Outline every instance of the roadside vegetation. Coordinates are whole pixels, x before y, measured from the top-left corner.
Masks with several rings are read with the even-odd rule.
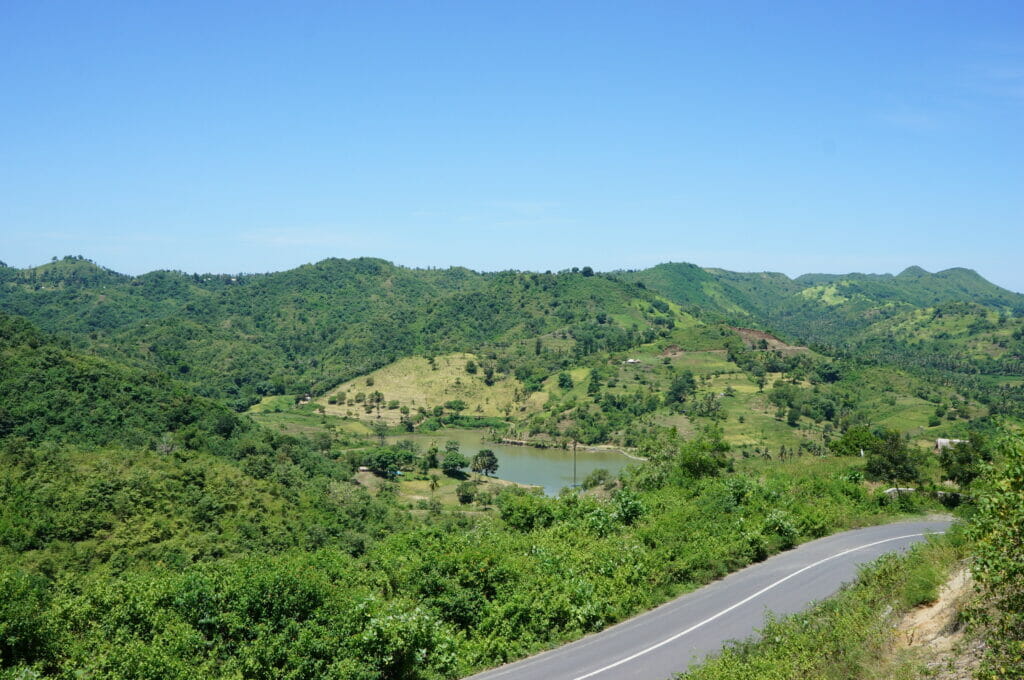
[[[756,639],[738,642],[679,677],[688,680],[749,679],[808,677],[849,680],[893,678],[973,677],[995,680],[1024,677],[1024,597],[1024,542],[1024,440],[1017,434],[1004,431],[986,445],[976,444],[944,457],[948,468],[977,499],[968,508],[966,523],[911,550],[907,556],[888,556],[863,570],[858,581],[835,596],[805,612],[780,619],[768,618]],[[969,570],[975,579],[972,593],[944,603],[947,611],[929,613],[944,625],[931,633],[957,639],[958,645],[932,645],[943,652],[913,650],[913,629],[908,642],[899,622],[910,611],[933,603],[947,580],[957,571]],[[971,460],[976,466],[966,470],[956,463]]]
[[[902,556],[889,555],[862,569],[857,581],[833,597],[801,613],[778,619],[768,617],[756,640],[736,642],[717,655],[678,677],[687,680],[789,680],[793,678],[814,678],[822,680],[877,680],[881,678],[900,678],[906,680],[928,677],[919,659],[908,653],[900,653],[898,623],[907,611],[934,601],[947,578],[964,557],[967,547],[962,534],[955,532],[947,537],[934,537]]]

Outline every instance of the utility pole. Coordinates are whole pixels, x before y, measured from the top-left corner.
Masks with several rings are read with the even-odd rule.
[[[577,459],[576,454],[577,446],[578,442],[573,438],[573,477],[572,488],[575,490],[577,487],[576,479],[577,477]]]

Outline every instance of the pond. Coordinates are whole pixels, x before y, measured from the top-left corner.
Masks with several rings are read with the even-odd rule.
[[[520,483],[541,486],[547,495],[556,495],[562,487],[572,486],[573,480],[573,451],[557,448],[541,448],[484,441],[484,431],[450,429],[429,434],[416,434],[388,437],[389,444],[410,439],[425,450],[434,444],[441,450],[447,441],[453,440],[459,443],[460,452],[470,459],[482,449],[491,449],[497,457],[499,466],[495,477]],[[610,451],[588,451],[582,446],[577,449],[576,460],[576,480],[578,484],[595,469],[604,468],[616,475],[627,465],[640,462],[619,453]]]

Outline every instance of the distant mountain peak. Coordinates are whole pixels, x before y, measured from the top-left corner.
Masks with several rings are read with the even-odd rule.
[[[967,277],[982,280],[988,282],[986,279],[973,269],[960,267],[953,267],[937,272],[934,276],[947,278],[954,277]]]
[[[932,275],[928,271],[916,265],[905,268],[901,273],[897,275],[897,278],[919,278]]]

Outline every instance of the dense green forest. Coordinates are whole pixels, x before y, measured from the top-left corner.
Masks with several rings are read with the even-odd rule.
[[[167,271],[128,277],[73,256],[32,269],[0,268],[0,678],[453,678],[589,633],[803,540],[912,513],[951,509],[973,516],[979,579],[991,599],[982,621],[992,654],[989,669],[1011,668],[1020,637],[1020,423],[1024,377],[1024,300],[963,269],[929,274],[913,267],[897,276],[740,274],[671,263],[641,272],[598,273],[587,267],[555,273],[407,269],[377,259],[329,260],[276,274],[195,275]],[[614,444],[641,459],[617,478],[603,473],[553,499],[515,485],[491,486],[453,453],[383,439],[387,433],[486,427],[488,436],[559,446]],[[923,450],[937,436],[968,440],[935,456]],[[888,485],[914,485],[923,493],[887,496]],[[430,498],[412,500],[418,483]]]

